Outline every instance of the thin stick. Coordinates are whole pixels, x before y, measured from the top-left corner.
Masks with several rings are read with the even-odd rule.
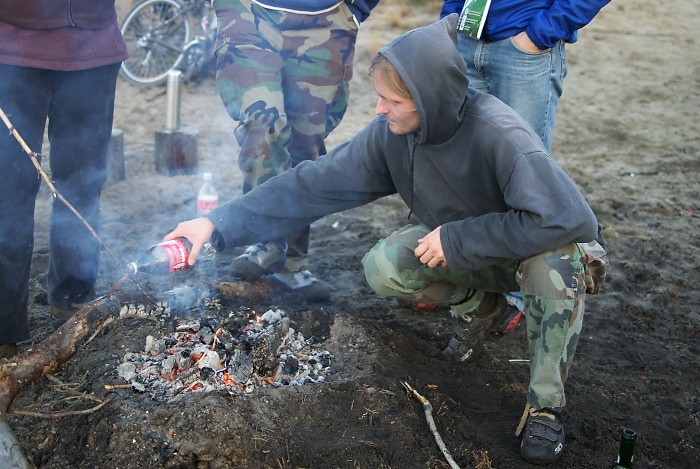
[[[71,411],[47,413],[20,410],[16,409],[10,409],[8,413],[16,415],[30,416],[32,417],[52,419],[55,418],[60,418],[68,416],[80,415],[84,415],[96,412],[111,402],[111,399],[105,399],[95,406],[91,408],[77,411]]]
[[[84,399],[98,402],[98,405],[88,409],[73,411],[47,412],[47,413],[25,410],[33,406],[23,408],[24,409],[13,408],[9,409],[9,413],[17,415],[21,415],[42,418],[58,418],[68,416],[89,414],[97,411],[109,403],[111,399],[102,400],[96,397],[86,393],[78,391],[74,389],[80,385],[65,383],[50,373],[46,373],[46,378],[62,391],[68,394],[73,395],[73,399]],[[34,406],[44,405],[37,403]],[[67,398],[67,400],[72,398]]]
[[[449,451],[446,447],[438,431],[432,415],[432,406],[428,399],[425,398],[406,382],[401,382],[407,391],[413,394],[414,397],[422,403],[426,419],[436,442],[439,448],[452,469],[459,469],[459,467],[452,457]]]
[[[46,376],[47,380],[53,383],[59,390],[83,399],[92,400],[99,403],[103,402],[102,400],[92,395],[76,390],[81,384],[75,383],[65,383],[53,375],[47,372]]]
[[[0,106],[0,117],[10,132],[15,138],[29,158],[41,177],[47,185],[53,196],[62,202],[83,224],[105,250],[112,258],[118,266],[124,267],[115,254],[111,251],[91,225],[84,218],[64,197],[57,189],[47,174],[42,168],[38,158],[40,154],[33,152],[19,133],[14,127],[4,110]],[[124,280],[123,278],[111,289],[107,296],[108,298]],[[132,280],[145,296],[150,299],[135,279],[132,276]]]
[[[113,385],[105,384],[104,387],[105,390],[125,389],[129,389],[133,387],[132,384],[117,384]]]

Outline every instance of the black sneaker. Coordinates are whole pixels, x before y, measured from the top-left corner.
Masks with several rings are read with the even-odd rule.
[[[0,344],[0,359],[8,359],[14,357],[17,353],[17,348],[16,343],[6,343],[4,344]]]
[[[63,309],[56,307],[52,307],[51,312],[52,315],[55,320],[62,321],[64,322],[72,318],[81,307],[77,306],[69,309]]]
[[[502,325],[506,322],[509,312],[507,303],[502,295],[497,295],[495,306],[486,314],[477,311],[472,313],[460,313],[460,305],[453,306],[449,312],[455,319],[455,334],[446,347],[442,350],[441,355],[448,360],[465,363],[474,359],[483,346],[486,336],[496,330],[500,331]]]
[[[559,413],[549,408],[545,408],[537,410],[530,408],[524,428],[522,432],[522,439],[520,447],[520,451],[522,458],[531,463],[541,465],[557,461],[563,455],[565,437],[562,419]]]

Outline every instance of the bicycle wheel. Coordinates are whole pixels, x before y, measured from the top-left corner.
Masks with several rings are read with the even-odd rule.
[[[126,15],[122,25],[121,31],[128,48],[129,58],[122,63],[120,72],[122,76],[133,83],[149,85],[162,83],[166,81],[168,72],[179,65],[185,45],[189,43],[191,32],[186,10],[181,3],[175,0],[145,0],[133,7]]]

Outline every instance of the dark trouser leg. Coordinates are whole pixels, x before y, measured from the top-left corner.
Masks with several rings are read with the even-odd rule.
[[[57,189],[95,230],[99,230],[99,217],[101,189],[106,179],[107,153],[112,130],[115,90],[119,64],[82,71],[70,72],[54,72],[56,76],[49,117],[48,135],[51,146],[50,161],[52,176]],[[69,310],[72,304],[88,301],[94,296],[94,287],[99,269],[100,244],[79,219],[60,201],[54,200],[50,231],[49,300],[53,306]]]
[[[0,343],[11,343],[29,339],[27,318],[29,277],[33,247],[34,217],[35,200],[40,186],[40,180],[36,169],[15,138],[6,130],[0,132],[0,165],[3,169],[3,180],[0,186]],[[46,71],[30,68],[0,65],[0,105],[14,127],[32,151],[40,154],[50,97],[51,83]]]

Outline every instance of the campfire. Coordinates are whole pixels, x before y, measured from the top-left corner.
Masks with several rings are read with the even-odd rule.
[[[252,310],[244,308],[230,313],[224,320],[213,318],[190,319],[179,322],[172,334],[158,338],[148,335],[143,351],[126,353],[118,369],[119,376],[130,384],[131,388],[140,392],[148,392],[154,400],[172,402],[192,392],[226,392],[232,395],[243,395],[252,393],[257,387],[275,387],[324,382],[326,376],[332,372],[330,367],[333,357],[328,351],[317,349],[320,345],[291,328],[289,319],[282,310],[272,309],[259,316]]]

